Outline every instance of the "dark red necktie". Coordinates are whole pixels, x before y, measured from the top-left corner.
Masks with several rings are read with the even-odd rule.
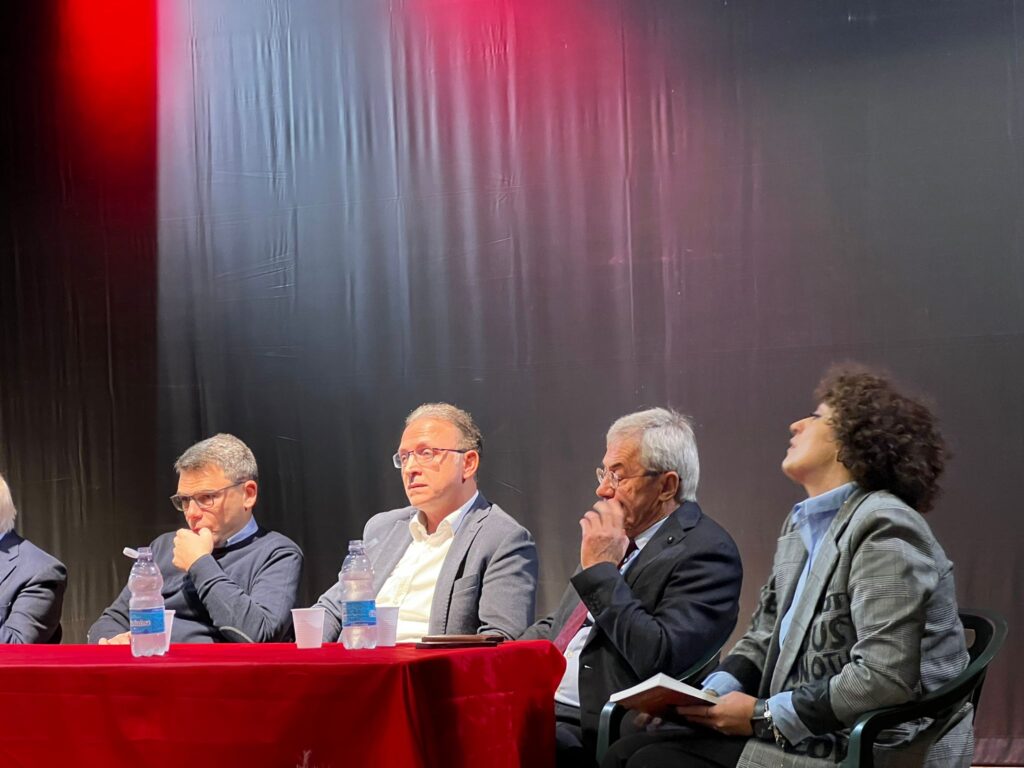
[[[585,622],[588,610],[584,602],[581,599],[553,641],[553,643],[560,653],[564,654],[567,647],[571,640],[580,630]]]
[[[589,610],[581,599],[553,641],[556,648],[564,654],[568,645],[583,626]],[[633,552],[637,550],[637,546],[634,540],[630,539],[626,552],[619,564],[620,569]]]

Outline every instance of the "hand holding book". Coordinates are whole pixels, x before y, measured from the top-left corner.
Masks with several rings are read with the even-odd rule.
[[[637,710],[655,718],[677,719],[681,716],[691,723],[729,735],[752,735],[750,720],[756,698],[737,691],[728,693],[720,697],[712,691],[703,691],[664,674],[660,673],[637,685],[611,695],[610,700],[632,710]]]
[[[733,736],[753,736],[751,721],[757,698],[739,691],[734,691],[725,694],[715,700],[713,705],[704,704],[697,706],[692,704],[677,707],[676,712],[692,724],[703,726],[723,734]]]
[[[703,691],[662,673],[659,673],[635,686],[611,695],[610,700],[627,708],[641,711],[656,716],[667,714],[675,707],[693,705],[705,708],[716,703],[718,699],[712,692]]]

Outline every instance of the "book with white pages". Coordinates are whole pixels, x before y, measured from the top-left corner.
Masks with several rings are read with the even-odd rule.
[[[630,709],[637,710],[654,715],[659,715],[673,707],[679,706],[716,704],[717,697],[711,693],[703,691],[663,673],[659,673],[630,688],[611,694],[610,701]]]

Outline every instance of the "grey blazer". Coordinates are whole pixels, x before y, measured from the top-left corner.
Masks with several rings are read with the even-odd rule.
[[[806,558],[805,546],[787,516],[778,541],[771,578],[764,587],[750,627],[719,667],[739,678],[746,692],[761,698],[793,690],[792,705],[813,735],[786,754],[767,741],[748,740],[738,768],[799,768],[837,762],[845,752],[848,730],[865,711],[907,702],[957,676],[969,663],[961,624],[958,616],[952,565],[921,515],[887,492],[856,491],[840,509],[824,537],[795,611],[784,646],[779,648],[779,624],[788,609]],[[973,751],[973,735],[965,709],[957,726],[936,745],[925,720],[882,732],[875,765],[969,766]]]
[[[461,634],[490,633],[514,639],[533,622],[538,568],[537,552],[531,534],[499,507],[488,502],[481,493],[460,522],[436,583],[428,626],[428,634]],[[363,535],[364,544],[373,568],[375,593],[379,591],[412,542],[408,524],[417,509],[407,507],[377,514],[367,522]],[[324,641],[336,641],[340,635],[342,592],[340,578],[316,603],[325,607]]]
[[[7,535],[0,534],[0,643],[45,643],[51,640],[60,623],[63,598],[66,586],[66,570],[63,564],[11,530]]]

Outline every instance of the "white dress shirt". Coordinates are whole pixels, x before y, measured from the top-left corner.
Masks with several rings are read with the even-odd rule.
[[[396,638],[398,642],[417,641],[428,632],[430,613],[436,584],[446,557],[464,514],[475,502],[479,491],[464,504],[441,521],[434,533],[428,534],[425,526],[423,513],[418,511],[408,520],[412,541],[402,557],[381,588],[376,598],[377,605],[400,607]]]

